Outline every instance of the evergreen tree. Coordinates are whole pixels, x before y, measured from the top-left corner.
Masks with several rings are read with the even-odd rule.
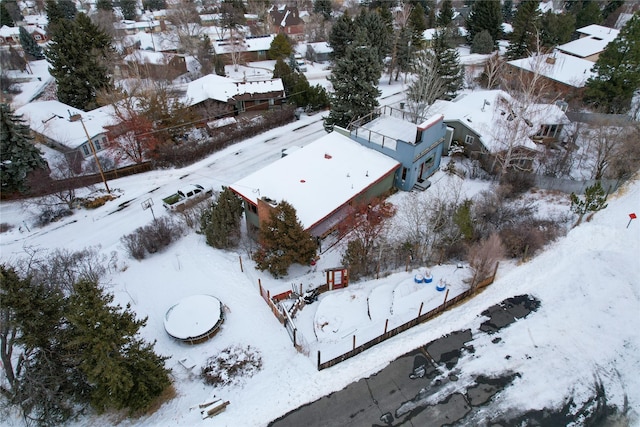
[[[152,345],[145,342],[139,337],[139,330],[145,326],[147,319],[138,320],[128,304],[124,311],[119,305],[113,305],[113,295],[107,294],[94,282],[84,280],[74,285],[74,293],[69,296],[65,314],[66,326],[63,333],[64,348],[70,358],[82,373],[90,387],[90,403],[99,413],[111,409],[127,409],[132,412],[144,409],[170,385],[170,380],[163,362],[168,358],[155,355]]]
[[[472,3],[471,10],[466,20],[466,27],[468,31],[468,40],[470,44],[477,33],[485,30],[489,31],[493,40],[496,41],[502,39],[502,25],[503,21],[500,0],[485,0],[481,1],[475,1]]]
[[[571,14],[567,13],[558,14],[551,11],[548,11],[540,17],[540,37],[542,45],[546,47],[552,47],[569,42],[575,30],[575,16]]]
[[[332,12],[332,4],[331,0],[315,0],[313,6],[313,12],[317,14],[321,14],[325,20],[330,20]]]
[[[454,15],[454,12],[451,0],[444,0],[441,5],[439,13],[437,17],[437,21],[436,22],[438,27],[442,28],[449,27],[452,23]]]
[[[352,121],[370,113],[379,105],[377,100],[381,92],[377,87],[381,76],[382,69],[377,52],[366,45],[367,38],[360,30],[353,44],[348,47],[344,57],[336,61],[332,74],[328,79],[332,83],[334,91],[331,95],[331,111],[325,122],[327,126],[337,125],[345,128]]]
[[[634,93],[640,86],[640,12],[636,12],[620,31],[619,36],[609,43],[599,57],[593,69],[597,75],[587,80],[584,96],[585,102],[601,111],[609,113],[623,113],[629,110]]]
[[[135,0],[120,0],[120,6],[121,12],[125,20],[135,20],[137,15],[136,11],[136,7],[137,1]]]
[[[412,10],[409,17],[408,25],[411,30],[412,34],[411,41],[411,45],[415,51],[421,48],[424,44],[424,39],[423,35],[424,31],[428,28],[427,23],[425,17],[424,10],[420,4],[417,4]]]
[[[19,37],[22,48],[26,55],[32,60],[39,60],[44,59],[44,55],[42,49],[24,27],[19,27]]]
[[[3,384],[3,396],[8,399],[9,403],[18,407],[25,419],[32,420],[41,425],[59,424],[69,419],[73,414],[74,402],[82,399],[82,394],[87,388],[78,383],[75,376],[70,375],[70,365],[65,363],[60,344],[60,332],[63,328],[64,296],[60,289],[37,283],[29,277],[23,278],[11,267],[0,265],[0,315],[2,319],[0,334],[0,354],[3,365],[3,373],[6,380]]]
[[[375,11],[370,11],[364,8],[354,21],[356,32],[361,31],[367,36],[368,40],[366,43],[370,49],[375,49],[379,61],[381,66],[390,49],[392,28],[391,21],[386,21],[380,14]]]
[[[56,25],[62,21],[67,19],[61,7],[56,0],[46,0],[45,6],[45,10],[47,15],[48,25],[48,31],[51,32]]]
[[[77,10],[76,5],[74,0],[58,0],[58,7],[63,17],[68,20],[74,20],[77,14]]]
[[[166,9],[167,7],[166,0],[144,0],[143,3],[143,8],[146,10],[154,11]]]
[[[523,58],[537,52],[537,25],[540,17],[540,13],[538,9],[540,3],[536,0],[522,0],[517,7],[516,13],[513,24],[513,31],[510,37],[510,43],[505,56],[510,60]]]
[[[600,2],[592,0],[582,0],[582,6],[579,10],[576,15],[576,27],[581,28],[593,24],[600,24],[603,20],[602,11],[600,7]]]
[[[487,30],[483,30],[475,36],[471,45],[471,53],[488,54],[494,51],[495,44],[492,39],[490,34]]]
[[[571,211],[579,215],[578,224],[580,223],[584,215],[590,212],[595,212],[606,208],[608,205],[606,204],[607,194],[598,180],[594,185],[586,188],[584,197],[582,198],[573,193],[570,194],[571,207],[570,207]]]
[[[96,93],[102,89],[110,89],[112,85],[107,67],[108,60],[113,51],[110,37],[95,25],[91,21],[85,14],[79,14],[74,21],[68,21],[66,25],[55,25],[50,35],[51,40],[45,54],[51,66],[50,73],[56,80],[58,91],[58,99],[62,102],[85,111],[96,108]]]
[[[463,70],[460,64],[458,51],[454,48],[450,47],[447,42],[444,31],[436,31],[433,41],[433,49],[437,66],[437,72],[443,82],[444,88],[443,99],[454,99],[458,91],[462,88],[463,78]]]
[[[502,7],[502,12],[504,21],[508,23],[511,23],[513,18],[513,1],[511,0],[504,0]]]
[[[270,60],[275,60],[288,57],[292,54],[293,50],[292,44],[288,37],[283,33],[279,33],[273,40],[267,53],[267,58]]]
[[[0,2],[0,26],[4,26],[5,25],[9,27],[14,27],[15,23],[9,12],[6,7],[4,2]]]
[[[253,256],[259,270],[268,270],[275,278],[286,275],[290,266],[294,263],[308,265],[315,257],[317,246],[315,240],[303,227],[297,216],[295,209],[287,201],[282,201],[270,212],[268,221],[262,221],[259,232],[260,247]]]
[[[242,200],[228,187],[223,187],[223,190],[218,197],[216,202],[210,206],[212,207],[204,212],[201,221],[201,228],[205,235],[207,244],[213,247],[223,249],[237,246],[240,240],[241,234],[241,222],[243,210]]]
[[[112,0],[97,0],[96,4],[96,8],[99,10],[108,11],[112,11],[113,9],[113,4]]]
[[[335,61],[345,56],[347,47],[352,43],[355,32],[355,26],[348,13],[344,13],[333,25],[329,37],[328,43],[332,50],[329,54],[331,60]]]
[[[27,188],[27,180],[30,172],[40,168],[46,168],[46,163],[41,156],[40,151],[35,147],[29,128],[23,121],[21,116],[15,116],[10,107],[6,104],[0,104],[0,181],[1,185],[0,190],[3,192],[25,191]]]

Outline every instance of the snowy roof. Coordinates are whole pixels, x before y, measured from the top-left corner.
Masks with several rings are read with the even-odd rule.
[[[309,43],[306,45],[312,47],[313,51],[317,53],[329,53],[333,51],[333,50],[328,43],[329,42],[316,42],[312,43]]]
[[[123,42],[124,46],[130,46],[135,45],[138,41],[140,44],[140,49],[144,50],[167,51],[177,50],[178,46],[177,38],[174,40],[162,34],[152,33],[147,33],[143,31],[140,31],[133,35],[128,35],[124,37]]]
[[[28,24],[33,25],[39,26],[43,27],[48,25],[48,18],[46,14],[44,15],[26,15],[23,17],[23,21]]]
[[[243,43],[238,50],[250,52],[268,51],[275,36],[276,35],[268,35],[264,36],[250,37],[245,38]],[[215,42],[214,46],[216,53],[229,53],[232,51],[231,46],[229,40],[219,40]]]
[[[27,122],[32,130],[70,148],[74,149],[88,141],[84,130],[81,121],[70,121],[69,117],[77,114],[81,115],[87,131],[92,138],[106,132],[105,126],[114,124],[114,118],[112,114],[112,108],[108,106],[87,112],[75,108],[57,101],[47,101],[31,102],[15,111],[17,115],[23,115],[23,119]]]
[[[493,90],[489,91],[476,91],[463,94],[452,101],[437,100],[429,109],[430,114],[443,113],[445,121],[459,121],[479,135],[484,146],[491,152],[496,152],[501,150],[506,129],[519,129],[517,133],[510,135],[515,145],[537,150],[537,145],[529,138],[536,133],[542,124],[566,124],[571,123],[562,110],[554,104],[527,104],[523,113],[519,114],[520,103],[503,90]],[[515,127],[508,122],[518,120],[526,125]],[[512,110],[516,114],[514,119],[511,114]]]
[[[332,132],[298,150],[292,152],[275,162],[232,184],[231,188],[256,205],[259,198],[265,197],[278,202],[285,200],[296,209],[298,217],[305,229],[309,229],[381,178],[399,166],[398,162],[383,154],[365,147],[337,132]]]
[[[383,114],[375,119],[360,126],[363,128],[384,136],[409,143],[416,143],[417,125],[406,120]],[[388,146],[388,142],[384,145]]]
[[[160,52],[151,51],[145,50],[135,50],[130,54],[124,57],[124,62],[134,62],[154,64],[161,65],[166,64],[168,60],[175,56],[174,54],[168,54]]]
[[[572,41],[558,46],[557,49],[570,54],[583,58],[591,56],[603,51],[609,43],[617,37],[620,31],[615,29],[593,24],[579,29],[576,31],[582,34],[581,38]]]
[[[619,30],[595,24],[593,24],[577,29],[576,31],[582,34],[599,38],[605,40],[609,42],[615,39],[619,35]]]
[[[187,84],[186,98],[189,105],[195,105],[207,99],[213,99],[222,102],[227,102],[236,96],[244,94],[253,94],[277,92],[279,91],[284,92],[284,87],[280,78],[270,80],[239,82],[229,78],[213,74],[209,74]]]
[[[552,53],[515,60],[507,62],[512,66],[533,72],[535,70],[540,74],[550,79],[578,88],[583,87],[589,78],[597,74],[591,70],[594,65],[594,62],[558,51]]]

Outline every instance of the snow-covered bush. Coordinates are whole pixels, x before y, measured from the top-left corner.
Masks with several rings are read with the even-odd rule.
[[[217,356],[209,358],[206,363],[201,369],[201,376],[206,384],[215,386],[220,385],[224,386],[228,385],[235,384],[243,377],[247,378],[252,376],[262,369],[262,360],[260,352],[256,349],[250,346],[244,348],[238,345],[234,345],[223,349]]]

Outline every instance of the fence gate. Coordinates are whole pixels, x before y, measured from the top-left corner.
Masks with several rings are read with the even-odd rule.
[[[348,286],[348,269],[341,267],[337,268],[326,269],[326,279],[329,290],[340,289]]]

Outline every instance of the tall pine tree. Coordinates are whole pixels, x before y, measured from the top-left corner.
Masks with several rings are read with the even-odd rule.
[[[55,25],[51,33],[51,40],[45,54],[51,66],[50,73],[56,80],[58,91],[58,99],[62,102],[85,111],[97,108],[96,96],[98,91],[112,88],[112,84],[107,66],[109,59],[113,52],[110,37],[91,22],[90,18],[80,13],[74,21],[67,21],[65,25]]]
[[[105,293],[96,282],[85,280],[74,285],[74,293],[68,296],[65,313],[66,326],[63,333],[63,342],[67,355],[84,375],[86,382],[90,385],[89,400],[92,406],[100,413],[110,409],[126,409],[132,412],[144,409],[170,385],[170,380],[163,362],[168,358],[159,356],[153,350],[154,346],[143,341],[139,335],[140,329],[145,326],[147,319],[138,320],[128,305],[124,310],[119,305],[113,305],[113,295]]]
[[[327,126],[337,125],[341,127],[345,127],[354,120],[369,114],[379,105],[377,99],[381,93],[377,86],[381,76],[382,69],[376,49],[371,49],[368,43],[368,39],[363,31],[359,30],[355,41],[347,49],[344,57],[337,60],[331,76],[327,79],[332,83],[334,90],[330,97],[331,101],[331,111],[325,122]]]
[[[21,26],[19,29],[19,39],[23,50],[30,60],[39,60],[44,59],[43,50],[25,28]]]
[[[640,86],[640,12],[636,12],[620,31],[619,35],[604,48],[592,70],[596,72],[596,76],[591,78],[587,81],[584,96],[585,102],[595,108],[607,113],[624,113],[629,110],[634,93]]]
[[[237,246],[240,240],[241,232],[241,222],[243,210],[242,200],[228,187],[223,187],[223,191],[219,195],[216,201],[209,210],[205,211],[201,219],[201,227],[205,235],[207,244],[213,247],[223,249]]]
[[[259,270],[267,270],[275,277],[281,277],[287,274],[289,267],[296,262],[303,265],[308,265],[315,257],[317,246],[314,238],[306,231],[298,218],[294,207],[285,201],[281,201],[270,213],[268,221],[262,221],[259,232],[259,238],[260,248],[253,254]]]
[[[136,8],[137,0],[120,0],[120,6],[121,12],[125,20],[136,20]]]
[[[28,176],[34,170],[48,167],[43,159],[39,150],[35,147],[29,128],[23,121],[21,116],[16,116],[7,104],[0,104],[0,174],[1,192],[25,191],[28,186]]]
[[[507,59],[512,60],[524,58],[529,56],[537,52],[538,33],[537,32],[539,26],[540,14],[538,8],[540,3],[536,0],[522,0],[518,5],[513,23],[513,31],[510,37],[510,43],[506,53]]]
[[[458,51],[448,43],[446,30],[437,30],[434,36],[433,43],[433,49],[437,67],[437,72],[443,82],[444,89],[443,98],[449,100],[454,98],[462,87],[463,81],[463,70],[460,64]]]
[[[503,20],[500,0],[483,0],[472,2],[471,10],[466,20],[466,27],[468,31],[468,40],[470,44],[473,40],[475,35],[485,30],[489,31],[493,40],[496,41],[502,38],[502,26]]]
[[[355,26],[351,18],[348,13],[344,13],[333,25],[329,37],[328,43],[332,50],[329,55],[331,60],[335,61],[345,56],[347,47],[352,43],[355,31]]]
[[[15,25],[14,21],[6,7],[4,2],[0,2],[0,26],[3,26],[14,27]]]

